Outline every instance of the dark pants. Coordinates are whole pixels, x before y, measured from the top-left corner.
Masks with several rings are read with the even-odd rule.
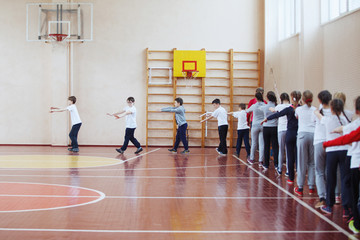
[[[127,148],[129,141],[131,141],[137,149],[138,148],[142,146],[140,144],[134,136],[134,133],[136,128],[126,128],[125,133],[125,137],[123,145],[121,148],[122,151],[125,151]]]
[[[278,136],[277,127],[263,127],[264,148],[264,165],[267,167],[269,167],[270,154],[270,144],[271,144],[273,152],[274,162],[275,167],[277,167],[278,163],[278,155],[279,151],[278,140]]]
[[[326,153],[326,166],[327,180],[327,184],[326,205],[332,207],[335,202],[335,190],[337,178],[337,166],[340,165],[340,171],[342,182],[343,183],[343,178],[344,180],[350,170],[350,166],[351,165],[347,166],[346,162],[346,157],[347,151],[343,150],[341,151],[334,151]],[[342,196],[342,204],[344,207],[348,207],[349,201],[349,186],[342,184],[342,190],[341,188]]]
[[[77,142],[78,133],[82,124],[83,123],[79,123],[74,125],[73,125],[69,134],[69,136],[71,140],[71,144],[72,148],[78,148],[78,140]]]
[[[228,129],[228,125],[222,125],[218,127],[218,128],[220,143],[218,147],[218,151],[219,151],[224,154],[227,154],[227,143],[226,141]]]
[[[237,130],[238,135],[236,148],[236,152],[239,156],[241,150],[242,142],[244,139],[245,148],[247,153],[247,157],[251,156],[250,155],[249,135],[249,129],[240,129],[242,130]]]
[[[286,150],[288,159],[287,164],[288,162],[288,168],[289,180],[294,181],[294,175],[295,177],[294,168],[296,162],[297,148],[296,144],[297,136],[297,130],[287,130],[286,135],[285,141],[286,145]]]
[[[359,189],[360,173],[359,168],[355,168],[350,170],[351,174],[351,194],[352,206],[352,210],[354,221],[354,226],[358,229],[360,229],[360,225],[359,206]]]
[[[186,150],[188,150],[188,143],[186,137],[186,132],[188,124],[186,123],[178,127],[176,136],[176,140],[174,146],[175,151],[179,146],[181,140],[185,149]]]

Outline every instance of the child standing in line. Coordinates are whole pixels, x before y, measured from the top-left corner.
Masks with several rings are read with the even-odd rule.
[[[249,136],[249,127],[247,123],[247,114],[245,110],[246,109],[246,105],[244,103],[240,103],[242,104],[239,104],[239,111],[237,112],[230,112],[227,114],[232,115],[234,116],[232,117],[238,118],[238,122],[237,131],[238,135],[236,149],[236,155],[239,157],[243,139],[244,139],[245,148],[247,153],[247,159],[251,158],[250,157],[250,153]]]
[[[326,149],[326,163],[327,183],[326,200],[326,204],[320,208],[323,213],[332,214],[332,208],[335,202],[335,190],[337,178],[337,167],[339,163],[342,180],[349,170],[346,166],[346,157],[348,146],[339,146],[337,147],[330,147]],[[340,136],[340,134],[331,132],[337,127],[345,125],[347,121],[345,117],[342,114],[344,108],[344,104],[342,100],[338,99],[333,99],[330,103],[331,110],[332,114],[331,116],[322,116],[319,111],[315,111],[316,116],[321,120],[321,123],[325,125],[326,133],[326,141],[332,140]],[[348,196],[350,188],[342,183],[343,187],[341,191],[343,196]],[[342,204],[343,204],[344,214],[349,215],[349,207],[347,201],[343,201]]]
[[[316,185],[318,193],[319,198],[319,202],[315,204],[315,208],[319,208],[326,205],[326,173],[325,175],[326,167],[326,153],[323,147],[323,143],[326,139],[325,126],[321,124],[320,119],[315,116],[315,111],[311,117],[316,120],[314,135],[314,155],[315,167]],[[322,90],[318,95],[318,99],[320,103],[319,112],[322,116],[331,116],[330,102],[332,98],[332,96],[330,92],[326,90]]]
[[[251,150],[250,159],[248,159],[249,164],[254,164],[255,154],[256,149],[257,151],[257,146],[259,146],[259,167],[263,167],[264,155],[264,147],[263,128],[261,124],[261,122],[264,118],[264,114],[262,110],[261,109],[262,106],[265,106],[262,93],[259,92],[255,94],[255,97],[257,101],[258,102],[254,104],[249,108],[245,111],[248,113],[252,112],[253,114],[253,119],[251,129]]]
[[[296,143],[298,127],[298,120],[295,116],[295,110],[298,106],[301,98],[301,92],[297,91],[294,91],[290,93],[292,105],[286,108],[279,112],[277,112],[267,118],[263,120],[263,122],[284,116],[287,116],[287,129],[285,141],[286,143],[286,148],[288,160],[288,169],[289,177],[287,181],[288,184],[291,185],[294,183],[294,178],[295,174],[294,169],[294,165],[296,161],[296,154],[297,150],[296,147]]]
[[[79,148],[77,139],[78,135],[78,133],[82,124],[76,105],[75,106],[76,101],[76,97],[71,95],[68,99],[69,106],[65,108],[61,109],[56,107],[51,107],[50,113],[59,112],[69,111],[70,113],[72,125],[71,132],[70,130],[69,136],[71,140],[71,148],[68,148],[69,151],[75,152],[79,152]]]
[[[283,174],[282,173],[282,168],[284,160],[286,155],[285,140],[287,128],[287,116],[283,116],[278,118],[278,142],[279,148],[278,163],[278,167],[275,172],[279,175]],[[288,94],[283,92],[280,96],[281,104],[280,104],[275,107],[275,112],[279,112],[286,108],[290,106],[290,98]],[[286,171],[286,176],[288,176],[288,171]],[[286,161],[288,160],[286,156]]]
[[[220,143],[217,149],[215,150],[221,155],[226,155],[227,153],[227,145],[226,141],[228,129],[227,112],[221,105],[220,100],[221,99],[215,99],[211,102],[215,110],[210,116],[199,122],[201,122],[201,123],[209,120],[213,118],[217,118],[218,122],[218,128]]]
[[[295,110],[295,114],[298,119],[299,129],[298,127],[297,144],[297,184],[298,186],[294,188],[294,193],[302,197],[303,195],[303,188],[306,176],[306,172],[308,172],[308,178],[309,194],[311,195],[315,194],[315,174],[314,151],[314,146],[313,146],[315,126],[315,122],[312,116],[316,108],[312,106],[313,96],[312,92],[308,90],[303,92],[303,96],[302,98],[304,105],[299,107]]]
[[[143,151],[143,150],[140,144],[136,138],[134,137],[134,133],[137,126],[136,121],[136,109],[134,105],[136,100],[132,97],[127,97],[127,102],[128,106],[127,106],[123,109],[124,110],[119,112],[111,114],[108,113],[109,116],[113,116],[117,119],[119,119],[123,117],[126,117],[126,125],[124,142],[121,148],[115,150],[119,153],[123,154],[127,148],[128,146],[129,141],[131,141],[137,149],[135,152],[135,154],[141,153],[139,152]]]
[[[278,167],[278,153],[279,149],[278,142],[278,132],[277,127],[278,123],[278,119],[273,119],[263,124],[263,128],[264,148],[264,163],[263,167],[265,171],[269,168],[270,154],[270,144],[271,144],[273,152],[275,169],[279,168]],[[260,108],[263,112],[265,118],[273,114],[269,109],[271,108],[275,108],[277,104],[277,99],[275,94],[272,90],[267,93],[267,97],[269,101],[266,105]]]
[[[164,108],[161,109],[162,112],[175,112],[175,116],[176,122],[178,126],[176,137],[176,140],[173,148],[171,149],[167,149],[171,152],[172,152],[176,153],[181,140],[182,142],[185,150],[180,153],[189,153],[188,146],[188,142],[186,138],[186,132],[188,124],[187,123],[185,117],[185,109],[183,106],[183,99],[181,98],[176,98],[174,102],[174,107],[170,107]]]
[[[359,170],[360,162],[360,103],[360,96],[355,99],[355,111],[357,118],[349,124],[343,127],[339,127],[332,132],[340,133],[344,133],[345,135],[334,140],[323,143],[324,148],[328,147],[335,146],[343,145],[351,143],[351,146],[348,151],[348,158],[350,158],[351,166],[350,165],[351,179],[350,185],[351,187],[351,197],[353,218],[348,225],[350,230],[355,234],[359,233],[360,229],[360,218],[359,214],[360,210],[359,208],[360,204],[359,199],[359,194],[360,172]],[[352,139],[351,134],[354,137],[358,137]]]

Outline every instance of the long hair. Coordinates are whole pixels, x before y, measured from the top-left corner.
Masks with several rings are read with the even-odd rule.
[[[267,98],[270,99],[268,100],[275,103],[275,107],[277,104],[277,99],[275,93],[273,91],[269,91],[267,94]]]
[[[296,90],[292,91],[290,95],[293,101],[295,102],[296,106],[293,107],[297,107],[299,104],[299,102],[301,98],[301,92]]]
[[[255,94],[255,98],[259,101],[264,102],[263,97],[263,95],[259,92],[258,92]]]
[[[334,99],[330,102],[330,106],[333,113],[335,113],[335,114],[338,118],[340,125],[343,125],[342,121],[341,123],[340,115],[343,113],[344,109],[344,104],[342,100],[340,99]]]
[[[303,92],[303,98],[302,98],[305,104],[307,104],[308,107],[311,107],[313,99],[313,95],[311,91],[309,90],[307,90]]]
[[[289,102],[290,102],[290,98],[288,94],[284,92],[284,94],[283,92],[280,96],[281,103],[283,103],[284,100],[285,102],[285,100]]]

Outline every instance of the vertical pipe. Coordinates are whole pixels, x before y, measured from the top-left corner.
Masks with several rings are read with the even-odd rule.
[[[148,115],[148,95],[149,89],[148,91],[149,85],[149,50],[150,49],[146,48],[146,80],[146,147],[148,147]]]
[[[201,106],[201,112],[204,113],[205,113],[205,77],[202,77],[201,80],[201,97],[202,101]],[[201,128],[201,147],[205,147],[205,124],[207,124],[207,121],[204,125],[204,123],[202,123]],[[205,51],[205,48],[203,48],[202,51]]]
[[[56,33],[59,34],[59,21],[58,23],[59,19],[59,6],[57,3],[57,22]]]
[[[177,77],[174,77],[173,82],[172,80],[173,88],[173,99],[177,98],[176,97],[177,91]],[[176,124],[176,119],[174,114],[173,121],[173,145],[171,146],[174,146],[176,138],[176,129],[177,125]],[[178,49],[174,48],[173,51],[173,57],[174,55],[174,51]]]
[[[62,21],[63,6],[61,3],[60,8],[60,21]],[[60,22],[60,34],[62,34],[63,33],[62,28],[62,22]]]
[[[38,20],[38,40],[41,40],[41,19],[42,7],[43,6],[39,5]]]
[[[77,33],[78,31],[78,35],[77,38],[80,39],[81,33],[81,11],[80,4],[78,4],[77,15],[78,29]]]

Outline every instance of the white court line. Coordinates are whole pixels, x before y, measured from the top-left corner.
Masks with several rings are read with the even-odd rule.
[[[189,231],[183,230],[185,231],[177,230],[102,230],[80,229],[37,229],[15,228],[0,228],[0,231],[18,231],[41,232],[74,232],[97,233],[160,233],[184,233],[188,234],[190,233],[194,233],[201,234],[199,233],[208,234],[310,234],[337,233],[341,233],[338,231],[330,231],[332,230],[326,231],[230,231]]]
[[[201,177],[183,177],[163,176],[127,176],[123,175],[121,176],[101,176],[81,175],[42,175],[30,174],[26,175],[6,174],[0,174],[0,177],[34,177],[55,178],[69,178],[73,177],[86,178],[137,178],[142,179],[140,178],[149,179],[220,179],[218,178],[225,179],[261,179],[261,177],[205,177],[207,176]]]
[[[273,181],[260,172],[250,165],[236,156],[234,154],[233,157],[237,159],[241,162],[247,165],[248,167],[261,176],[277,188],[288,195],[296,201],[301,205],[306,208],[313,213],[336,229],[340,232],[347,236],[350,239],[356,240],[357,238],[352,235],[344,229],[323,215],[303,201],[297,197],[296,196],[277,184]]]
[[[186,167],[182,167],[162,168],[139,168],[131,169],[132,171],[145,170],[167,170],[186,169],[193,169],[212,168],[217,168],[221,166],[219,165],[212,165],[208,166],[202,166]],[[35,169],[27,168],[0,168],[0,172],[3,171],[17,171],[21,170],[32,171],[39,171],[42,169],[47,169],[45,168],[39,168]],[[125,168],[117,169],[87,169],[85,167],[81,168],[81,171],[123,171],[124,169]],[[54,171],[66,171],[70,168],[55,168],[51,170]],[[227,167],[234,166],[239,166],[235,164],[231,164],[233,165],[226,165]],[[116,163],[115,165],[121,165],[121,161],[120,163]],[[104,167],[111,166],[113,165],[104,165]],[[140,155],[136,157],[143,156],[141,155]],[[95,166],[98,167],[103,167],[101,166]],[[132,159],[127,159],[130,160]]]
[[[83,196],[73,195],[75,196],[69,195],[26,195],[4,194],[0,194],[0,197],[25,197],[42,198],[40,197],[47,198],[99,198],[99,196]]]

